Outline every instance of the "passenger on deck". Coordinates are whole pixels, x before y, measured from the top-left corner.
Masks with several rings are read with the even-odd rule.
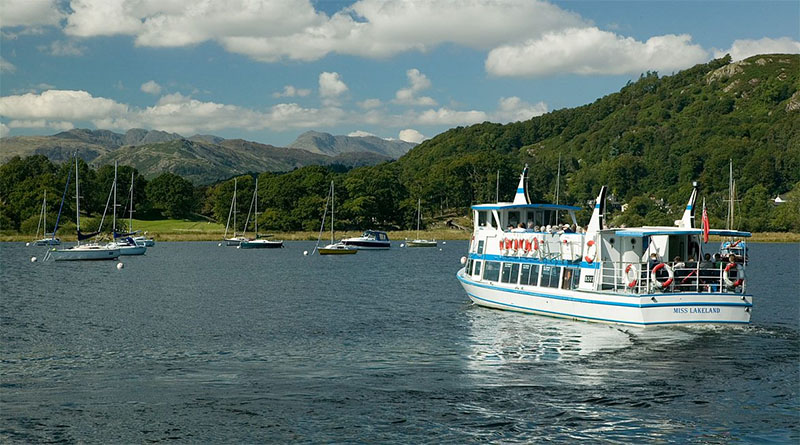
[[[569,224],[564,224],[563,229],[564,229],[564,233],[575,233],[573,229],[571,228]]]
[[[538,232],[540,231],[540,227],[537,225],[535,225],[533,230],[535,231],[533,232]]]
[[[651,253],[649,263],[648,261],[648,266],[650,270],[651,270],[657,265],[661,262],[659,261],[656,253]]]
[[[709,253],[705,253],[704,258],[700,263],[699,266],[702,269],[710,269],[714,267],[714,264],[711,259],[711,255]]]
[[[523,223],[519,222],[521,223],[518,223],[517,227],[511,230],[513,232],[525,232],[525,228]]]
[[[533,230],[534,228],[534,224],[532,220],[528,220],[527,223],[527,229],[529,230]]]
[[[676,256],[673,260],[673,269],[682,268],[686,267],[685,266],[680,256]]]
[[[692,269],[696,269],[697,265],[697,263],[694,258],[693,256],[690,256],[684,266],[684,267]]]

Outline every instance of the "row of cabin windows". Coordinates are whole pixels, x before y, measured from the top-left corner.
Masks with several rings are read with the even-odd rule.
[[[466,271],[475,278],[482,278],[487,281],[526,285],[567,289],[576,289],[579,284],[580,276],[579,269],[558,266],[531,264],[524,264],[509,262],[504,263],[492,261],[478,261],[470,260],[467,264]],[[481,275],[482,262],[484,266],[483,275]]]
[[[523,210],[519,211],[507,211],[507,221],[501,221],[501,226],[504,227],[511,225],[515,226],[521,222],[526,225],[529,222],[536,226],[540,226],[553,225],[560,221],[557,218],[557,210]],[[480,227],[497,225],[492,218],[490,210],[478,210],[478,224]],[[563,218],[560,222],[564,222]]]

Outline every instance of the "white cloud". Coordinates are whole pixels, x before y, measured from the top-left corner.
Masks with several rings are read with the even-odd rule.
[[[283,92],[276,92],[271,95],[275,98],[288,97],[296,97],[294,96],[305,97],[311,93],[311,89],[298,89],[290,85],[285,85]]]
[[[79,120],[90,120],[108,116],[122,115],[127,113],[127,106],[105,98],[94,97],[85,91],[63,90],[48,90],[40,94],[30,93],[21,95],[0,97],[0,116],[18,120],[34,120],[38,119],[74,121]]]
[[[403,141],[415,143],[420,143],[426,139],[424,135],[418,131],[414,129],[404,129],[399,132],[398,138]]]
[[[330,53],[382,58],[406,51],[426,51],[443,43],[453,43],[479,49],[486,49],[511,41],[519,41],[547,31],[572,26],[585,26],[585,22],[577,15],[545,2],[524,0],[502,0],[487,2],[478,0],[420,1],[388,0],[361,0],[330,16],[315,10],[310,0],[272,0],[258,1],[244,0],[188,2],[157,0],[73,0],[65,31],[70,35],[85,37],[120,34],[133,35],[138,46],[173,47],[192,45],[207,41],[215,41],[231,52],[245,55],[255,60],[274,61],[285,58],[299,60],[317,60]]]
[[[375,134],[360,130],[356,130],[346,135],[352,137],[369,137],[369,136],[373,137],[377,137]]]
[[[335,72],[324,72],[319,75],[319,92],[324,104],[329,105],[334,105],[338,103],[338,97],[349,90],[347,86],[340,78],[340,75]]]
[[[714,57],[719,58],[726,54],[730,54],[733,61],[742,60],[754,55],[763,54],[772,54],[776,53],[785,54],[793,54],[800,53],[800,42],[793,40],[788,37],[783,37],[778,39],[764,38],[756,40],[744,39],[734,41],[730,49],[724,50],[714,50]]]
[[[501,98],[498,102],[498,110],[491,116],[491,120],[496,122],[505,123],[529,120],[533,117],[545,114],[548,110],[547,105],[543,102],[539,102],[535,104],[531,104],[524,101],[517,97],[513,96],[506,98]]]
[[[357,103],[358,106],[364,109],[374,109],[379,107],[383,104],[382,103],[379,99],[373,98],[371,98]]]
[[[4,0],[2,3],[2,13],[0,16],[0,27],[8,27],[25,26],[29,27],[36,26],[58,25],[59,21],[64,17],[64,14],[58,10],[57,0]]]
[[[151,80],[141,85],[140,89],[141,91],[149,94],[156,95],[161,94],[162,88],[158,83],[153,80]]]
[[[393,102],[398,104],[407,105],[434,106],[437,104],[435,100],[426,96],[418,97],[417,93],[431,87],[431,83],[429,79],[417,69],[410,69],[406,72],[410,85],[408,88],[404,88],[397,91]]]
[[[529,40],[522,44],[501,46],[490,51],[485,63],[486,69],[489,73],[499,76],[525,76],[548,75],[565,72],[584,75],[603,74],[634,74],[649,70],[669,72],[685,68],[708,60],[710,54],[698,45],[691,44],[691,37],[687,35],[666,35],[652,37],[645,42],[641,42],[593,27],[588,28],[573,28],[547,33],[538,38]]]
[[[433,109],[426,110],[417,115],[413,120],[414,123],[425,125],[468,125],[487,121],[489,117],[487,113],[478,110],[462,111],[455,110],[444,107],[435,110]]]
[[[86,48],[73,41],[54,41],[48,46],[43,46],[39,47],[39,50],[54,56],[79,56],[83,55]]]
[[[5,59],[1,57],[0,58],[0,73],[14,73],[16,70],[16,66],[9,62]]]

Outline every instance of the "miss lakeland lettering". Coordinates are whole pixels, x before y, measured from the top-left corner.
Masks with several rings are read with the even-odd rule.
[[[679,308],[673,308],[674,313],[720,313],[720,308],[716,307],[683,307]]]

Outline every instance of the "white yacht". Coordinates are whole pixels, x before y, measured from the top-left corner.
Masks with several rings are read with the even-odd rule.
[[[358,237],[346,238],[341,240],[341,243],[346,246],[361,250],[383,250],[388,249],[392,246],[386,232],[374,230],[365,230],[362,235]]]
[[[46,190],[45,188],[39,222],[37,225],[36,239],[28,244],[35,246],[56,246],[61,244],[60,239],[56,238],[54,233],[47,233],[47,209]],[[42,238],[39,238],[39,229],[42,228]]]
[[[724,236],[750,237],[748,232],[694,228],[694,207],[698,191],[694,189],[681,219],[675,227],[607,228],[604,224],[606,187],[601,188],[587,230],[574,233],[570,230],[553,229],[558,213],[564,214],[576,227],[575,213],[580,207],[530,203],[526,187],[527,166],[521,177],[514,201],[473,206],[474,229],[467,257],[461,259],[465,266],[457,272],[457,277],[471,300],[481,306],[571,319],[641,326],[685,324],[747,324],[750,320],[754,297],[746,292],[745,265],[733,255],[724,262],[698,262],[704,252],[715,254],[704,240],[708,234]],[[533,228],[509,228],[529,220]]]

